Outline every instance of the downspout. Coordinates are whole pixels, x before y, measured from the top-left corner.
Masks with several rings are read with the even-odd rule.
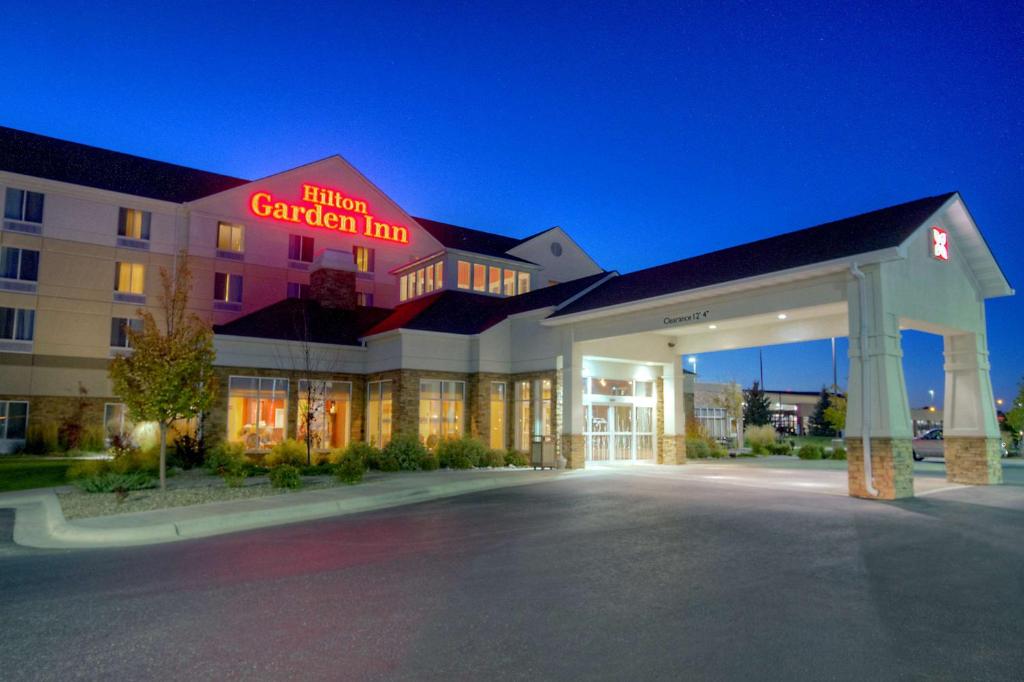
[[[868,386],[869,375],[867,358],[868,342],[867,334],[868,330],[867,317],[867,293],[865,275],[854,262],[850,265],[850,273],[857,280],[859,307],[859,343],[861,378],[861,423],[863,450],[863,466],[866,492],[873,497],[878,497],[879,493],[873,482],[873,473],[871,453],[871,431],[870,404]]]

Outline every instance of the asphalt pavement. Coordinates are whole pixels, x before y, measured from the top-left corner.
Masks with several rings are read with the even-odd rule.
[[[868,502],[826,492],[837,472],[821,471],[822,489],[786,486],[774,467],[736,465],[733,479],[696,476],[696,468],[638,467],[466,495],[393,509],[155,546],[116,549],[0,551],[0,670],[5,680],[40,679],[673,679],[894,679],[1007,680],[1024,678],[1024,485],[955,488],[896,503]]]

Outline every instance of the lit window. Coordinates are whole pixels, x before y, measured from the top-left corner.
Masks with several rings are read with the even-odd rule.
[[[514,415],[515,419],[514,446],[516,450],[526,452],[530,451],[531,419],[531,381],[516,381],[515,386],[515,394]]]
[[[391,440],[392,420],[392,391],[390,379],[381,381],[371,381],[367,383],[366,436],[366,441],[373,446],[382,447]]]
[[[514,296],[516,293],[516,271],[507,269],[503,270],[503,286],[504,288],[503,293],[507,296]]]
[[[150,234],[151,212],[122,207],[119,211],[118,236],[138,240],[150,240]]]
[[[482,292],[486,290],[486,284],[485,280],[486,276],[486,266],[481,264],[473,264],[473,290]]]
[[[402,275],[400,278],[400,301],[404,301],[409,298],[408,291],[408,275]]]
[[[492,382],[490,393],[490,413],[489,417],[490,435],[489,441],[491,448],[505,450],[506,444],[505,422],[506,418],[506,384],[502,382]]]
[[[287,298],[292,299],[309,299],[309,285],[295,282],[287,282]]]
[[[242,297],[243,279],[241,275],[217,272],[215,275],[214,300],[223,302],[238,303],[242,302]]]
[[[434,265],[432,264],[425,267],[425,291],[429,293],[433,291],[434,287]]]
[[[419,416],[419,439],[432,449],[442,439],[461,436],[463,432],[463,418],[465,406],[465,382],[457,381],[421,380],[420,385]]]
[[[18,308],[0,307],[0,340],[31,341],[34,337],[34,324],[35,310]]]
[[[434,289],[439,290],[443,288],[443,262],[438,262],[434,265],[435,285]]]
[[[373,294],[368,292],[356,292],[356,304],[361,307],[373,307]]]
[[[501,268],[490,265],[488,275],[488,292],[492,294],[501,294]]]
[[[423,295],[425,288],[425,274],[423,269],[421,269],[416,271],[416,290],[417,296]]]
[[[308,432],[311,436],[311,444],[314,449],[344,448],[349,444],[350,434],[352,383],[347,382],[314,381],[298,380],[297,440],[304,443]]]
[[[289,247],[288,258],[293,261],[311,263],[314,258],[314,238],[307,236],[293,235],[289,235]]]
[[[287,422],[289,383],[287,379],[273,378],[241,377],[229,377],[228,395],[227,436],[228,442],[242,442],[247,450],[263,450],[283,441],[286,436]]]
[[[460,289],[471,289],[471,267],[469,262],[461,260],[457,261],[457,287]]]
[[[0,278],[5,279],[38,282],[39,252],[34,250],[6,247],[1,247],[0,252]]]
[[[218,228],[217,249],[221,251],[232,253],[244,253],[244,226],[240,224],[235,224],[223,222],[218,222]]]
[[[42,223],[43,217],[44,195],[40,193],[11,188],[6,189],[4,217],[7,219],[35,223]]]
[[[530,291],[530,272],[518,272],[518,293],[521,294],[526,293]]]
[[[24,401],[0,401],[0,440],[21,440],[26,438],[26,430],[28,414],[28,403]]]
[[[131,348],[130,338],[128,334],[129,329],[137,333],[142,332],[142,320],[126,318],[114,317],[111,322],[110,346],[113,348]]]
[[[354,246],[353,251],[354,261],[359,272],[372,272],[374,269],[374,249],[361,246]]]
[[[144,286],[145,266],[139,263],[117,262],[115,265],[115,279],[114,290],[117,292],[138,295],[144,294]]]

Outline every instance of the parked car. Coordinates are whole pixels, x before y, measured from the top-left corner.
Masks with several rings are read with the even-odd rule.
[[[912,443],[913,453],[913,460],[920,461],[927,457],[931,457],[944,458],[944,451],[943,432],[941,428],[936,428],[928,431],[913,439]],[[1000,442],[1001,452],[1001,456],[1005,459],[1008,455],[1008,449],[1006,443],[1002,441]]]

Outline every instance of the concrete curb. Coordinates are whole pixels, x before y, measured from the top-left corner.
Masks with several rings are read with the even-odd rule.
[[[12,498],[0,499],[0,507],[12,507],[16,510],[13,537],[16,544],[38,548],[58,548],[117,547],[153,544],[203,537],[400,506],[476,492],[533,484],[560,479],[564,474],[520,477],[508,473],[472,479],[448,481],[377,494],[361,494],[348,498],[307,501],[315,496],[324,497],[325,490],[297,494],[309,496],[293,504],[282,504],[283,496],[260,498],[275,506],[226,513],[222,512],[170,521],[148,523],[135,514],[95,517],[72,522],[66,520],[54,490],[34,491]],[[193,516],[205,504],[194,507],[171,508]],[[223,505],[236,503],[213,503]]]

